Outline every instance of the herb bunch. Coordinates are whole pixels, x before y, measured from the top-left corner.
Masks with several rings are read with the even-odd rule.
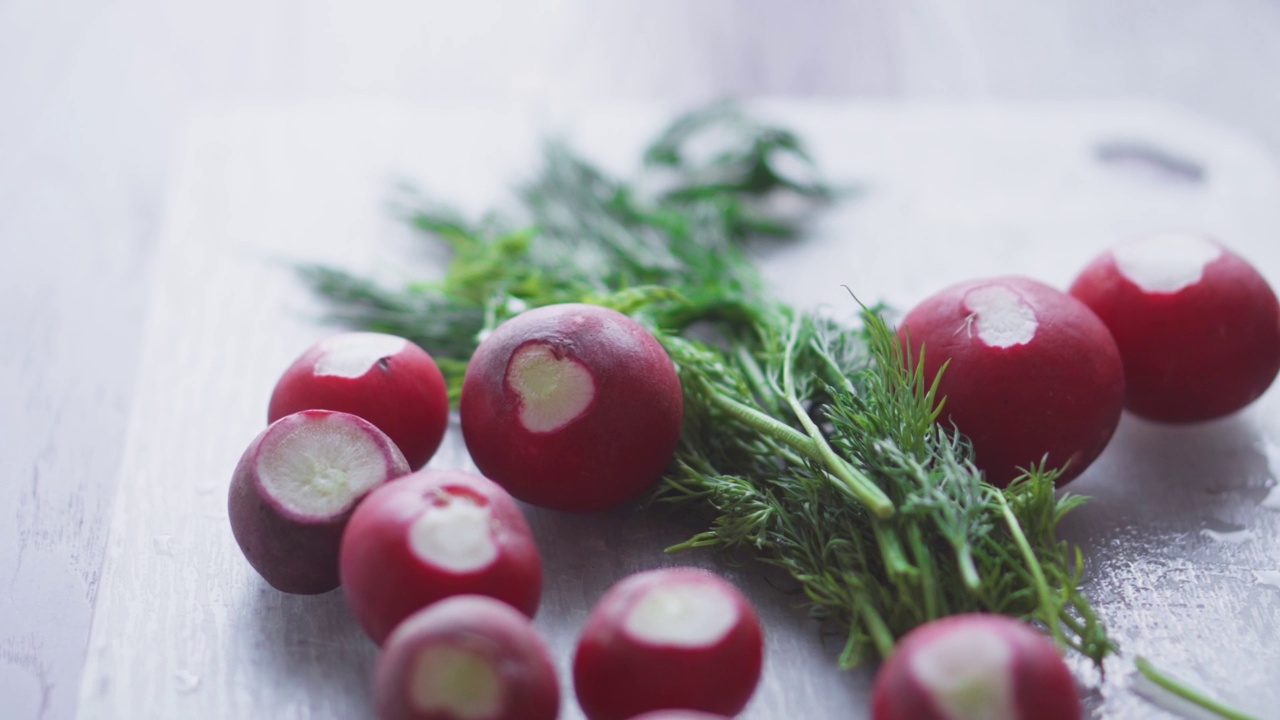
[[[651,329],[676,363],[685,395],[685,419],[680,446],[651,504],[691,508],[708,528],[671,550],[694,547],[744,548],[795,579],[812,613],[838,629],[846,639],[839,663],[847,668],[889,653],[898,637],[929,620],[960,612],[989,611],[1025,618],[1043,626],[1058,642],[1100,663],[1115,648],[1079,587],[1083,568],[1080,553],[1055,536],[1057,523],[1084,499],[1054,492],[1054,471],[1039,466],[1002,490],[983,482],[966,439],[936,423],[940,404],[936,382],[908,359],[880,311],[850,302],[850,320],[843,321],[788,306],[771,297],[751,259],[751,244],[770,237],[780,242],[798,235],[801,220],[780,210],[783,196],[820,204],[834,196],[794,133],[750,118],[731,105],[718,105],[678,118],[647,149],[639,176],[629,182],[610,177],[561,143],[547,144],[542,169],[518,191],[520,216],[489,215],[476,223],[414,195],[402,207],[409,222],[451,246],[453,255],[443,279],[393,288],[331,267],[304,267],[304,278],[331,302],[336,321],[409,337],[435,356],[456,394],[469,357],[485,332],[526,308],[562,302],[593,302],[626,312]]]

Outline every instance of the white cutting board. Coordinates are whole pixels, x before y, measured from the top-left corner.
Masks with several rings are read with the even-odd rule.
[[[264,423],[267,397],[279,373],[307,345],[333,330],[315,321],[324,308],[293,278],[291,263],[322,260],[395,278],[438,272],[440,258],[385,211],[393,182],[404,177],[475,212],[506,200],[510,181],[533,168],[540,133],[558,131],[615,172],[630,172],[640,147],[676,109],[636,105],[536,114],[517,107],[437,108],[362,103],[238,109],[205,117],[191,127],[169,200],[125,454],[81,693],[80,718],[370,718],[369,676],[375,649],[358,630],[338,594],[292,597],[271,590],[244,562],[228,529],[224,492],[235,460]],[[1276,285],[1280,282],[1280,179],[1260,145],[1164,108],[1140,104],[977,106],[774,102],[757,109],[797,129],[833,180],[861,191],[818,217],[805,241],[760,254],[780,295],[804,306],[848,307],[847,285],[862,299],[907,307],[947,283],[977,276],[1022,272],[1062,287],[1097,251],[1132,234],[1171,228],[1207,229],[1248,258]],[[1166,717],[1167,712],[1136,695],[1130,657],[1139,653],[1265,718],[1280,704],[1280,491],[1268,494],[1280,473],[1280,391],[1274,390],[1237,417],[1195,427],[1166,428],[1127,418],[1104,456],[1069,489],[1097,497],[1068,521],[1067,534],[1084,548],[1089,593],[1125,652],[1102,679],[1077,662],[1090,711],[1098,718]],[[679,562],[717,568],[745,588],[761,608],[768,636],[766,674],[743,718],[865,718],[870,671],[840,672],[833,666],[840,639],[828,639],[753,567],[703,550],[667,557],[661,549],[698,529],[645,514],[565,515],[533,510],[530,515],[546,564],[546,591],[538,619],[563,672],[568,666],[576,631],[606,586],[634,570]],[[456,425],[434,466],[468,466]],[[581,718],[564,672],[564,718]]]

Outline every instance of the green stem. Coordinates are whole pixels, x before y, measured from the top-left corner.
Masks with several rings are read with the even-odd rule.
[[[1258,720],[1256,717],[1230,707],[1191,688],[1158,670],[1148,661],[1139,655],[1134,662],[1136,667],[1143,677],[1170,693],[1199,707],[1229,720]]]
[[[808,436],[764,413],[708,386],[708,396],[713,405],[737,421],[770,437],[780,443],[793,449],[806,458],[818,462],[823,461],[812,439]]]
[[[1003,492],[991,487],[990,492],[995,496],[1000,506],[1002,514],[1018,548],[1023,557],[1032,576],[1034,588],[1039,599],[1042,618],[1055,638],[1063,645],[1067,644],[1061,628],[1060,620],[1061,613],[1056,610],[1052,594],[1041,566]]]
[[[864,505],[875,515],[883,520],[893,517],[896,510],[890,498],[863,473],[855,468],[834,452],[817,426],[812,420],[797,398],[792,370],[799,318],[797,317],[791,328],[784,351],[783,364],[783,387],[786,402],[811,439],[824,467],[841,482],[838,486]]]

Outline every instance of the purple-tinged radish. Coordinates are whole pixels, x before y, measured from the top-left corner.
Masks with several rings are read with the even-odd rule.
[[[1054,644],[1046,636],[1026,623],[1001,615],[968,614],[948,617],[920,626],[901,639],[897,648],[877,672],[872,693],[872,720],[1080,720],[1080,702],[1072,674]]]
[[[1138,415],[1162,422],[1196,422],[1224,416],[1242,409],[1265,392],[1280,371],[1280,302],[1264,278],[1248,262],[1215,241],[1201,235],[1166,233],[1144,238],[1114,247],[1091,262],[1069,289],[1101,318],[1116,340],[1124,363],[1127,408]]]
[[[350,332],[329,337],[312,346],[293,362],[278,381],[269,403],[268,421],[305,409],[325,409],[346,412],[362,417],[381,429],[397,444],[413,470],[424,466],[440,445],[448,422],[449,404],[444,376],[430,355],[418,346],[401,337],[373,332]]]
[[[425,469],[371,492],[352,517],[341,545],[341,580],[350,609],[368,635],[380,645],[396,625],[421,608],[446,597],[463,594],[486,595],[507,603],[531,618],[537,610],[542,588],[541,560],[527,522],[512,498],[498,485],[478,475],[462,471]]]
[[[1065,468],[1056,481],[1061,485],[1079,475],[1098,457],[1116,430],[1123,408],[1125,385],[1120,353],[1106,326],[1084,303],[1047,285],[1022,277],[1000,277],[955,284],[924,300],[905,317],[898,331],[905,345],[909,341],[913,362],[922,362],[926,381],[932,381],[945,364],[937,394],[945,400],[939,421],[956,428],[972,441],[976,463],[992,484],[1003,487],[1027,469],[1047,458],[1048,468]]]
[[[579,640],[573,663],[575,689],[580,705],[590,720],[624,720],[645,712],[663,709],[684,709],[733,716],[744,708],[758,683],[763,661],[763,634],[754,608],[732,584],[709,572],[692,568],[672,568],[637,573],[619,582],[607,591],[590,614]]]
[[[252,441],[235,468],[230,486],[228,506],[231,529],[247,560],[268,583],[281,591],[300,594],[319,594],[339,586],[339,553],[342,534],[357,504],[372,490],[410,471],[399,449],[384,433],[364,419],[349,414],[324,410],[309,410],[285,416],[270,425]]]
[[[681,386],[672,362],[656,339],[639,324],[617,311],[593,305],[563,304],[527,311],[502,324],[478,347],[467,368],[460,403],[461,424],[466,444],[479,470],[520,499],[539,506],[568,511],[586,512],[612,508],[638,496],[655,483],[674,452],[679,437],[682,414]]]
[[[560,700],[557,676],[544,642],[527,617],[506,604],[485,596],[461,595],[439,601],[404,620],[388,638],[376,665],[374,685],[375,703],[380,720],[555,720]]]

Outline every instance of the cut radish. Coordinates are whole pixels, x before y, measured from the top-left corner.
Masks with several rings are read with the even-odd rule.
[[[872,704],[874,720],[1079,720],[1081,709],[1078,695],[1071,673],[1053,643],[1031,626],[1006,616],[971,614],[953,616],[925,624],[906,635],[875,676]]]
[[[467,446],[479,470],[525,502],[556,509],[583,512],[612,508],[639,495],[655,483],[674,451],[679,436],[682,413],[681,387],[672,361],[651,334],[630,318],[613,310],[591,305],[565,304],[527,311],[499,326],[478,348],[467,367],[460,404],[461,425]]]
[[[270,401],[268,413],[269,421],[306,409],[325,409],[346,412],[360,416],[382,429],[398,445],[413,470],[422,467],[438,449],[447,426],[449,405],[444,378],[433,359],[422,348],[400,337],[372,332],[352,332],[332,336],[312,346],[290,365],[277,383]]]
[[[250,565],[275,588],[289,593],[312,594],[330,591],[339,585],[338,559],[341,536],[356,505],[373,489],[410,471],[395,443],[371,423],[347,413],[313,410],[286,416],[276,421],[258,435],[243,454],[233,474],[227,505],[232,531]]]
[[[436,603],[410,616],[391,633],[376,665],[374,688],[376,709],[381,720],[555,720],[559,705],[559,688],[554,668],[543,641],[526,617],[506,604],[485,596],[459,595]]]
[[[341,575],[348,604],[360,624],[374,641],[381,644],[397,623],[420,608],[450,595],[479,594],[498,598],[532,617],[539,603],[542,583],[541,561],[527,523],[516,504],[501,487],[473,473],[427,469],[372,492],[351,519],[341,546]]]
[[[662,709],[687,709],[732,716],[743,709],[758,683],[763,657],[763,635],[754,609],[735,587],[712,573],[692,568],[672,568],[635,574],[614,585],[599,601],[583,629],[574,660],[575,689],[582,708],[590,720],[624,720],[644,712]]]
[[[911,345],[912,362],[922,363],[926,381],[931,381],[946,364],[939,385],[939,398],[945,398],[940,421],[954,426],[972,441],[976,464],[984,471],[989,482],[1004,487],[1025,469],[1046,460],[1049,468],[1065,468],[1057,480],[1060,485],[1079,475],[1102,451],[1117,427],[1124,403],[1124,377],[1119,351],[1107,328],[1083,303],[1046,285],[1026,278],[1003,277],[956,284],[924,300],[904,318],[899,331],[903,342]]]
[[[1280,302],[1263,277],[1249,263],[1207,237],[1191,234],[1162,234],[1121,245],[1095,259],[1077,278],[1070,292],[1093,309],[1109,328],[1119,347],[1124,362],[1128,410],[1150,419],[1167,422],[1194,422],[1217,418],[1240,410],[1264,393],[1280,371]]]

